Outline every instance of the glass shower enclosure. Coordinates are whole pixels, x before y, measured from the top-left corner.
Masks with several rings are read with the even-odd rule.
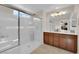
[[[20,42],[21,46],[23,44],[34,42],[38,41],[37,42],[41,41],[42,37],[41,35],[42,33],[42,23],[40,18],[38,17],[32,16],[28,14],[21,12],[20,13]]]
[[[40,18],[38,17],[33,16],[19,11],[17,10],[16,10],[3,6],[0,5],[0,52],[2,52],[15,47],[21,45],[26,45],[29,43],[30,45],[32,44],[30,43],[37,42],[37,44],[31,46],[34,46],[38,44],[38,43],[42,41],[41,38],[42,40],[42,22]],[[27,48],[28,50],[28,47],[26,46]]]
[[[13,47],[17,46],[18,44],[18,16],[15,15],[14,10],[3,6],[0,6],[0,52],[4,51]],[[17,10],[17,12],[18,12],[18,11]]]
[[[28,14],[21,12],[20,13],[20,44],[23,45],[30,42],[32,40],[34,40],[34,29],[32,16]]]

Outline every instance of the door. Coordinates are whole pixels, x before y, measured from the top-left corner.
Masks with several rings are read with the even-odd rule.
[[[42,20],[38,17],[33,17],[33,21],[34,31],[34,41],[38,41],[36,42],[41,43],[43,41],[42,38]]]
[[[50,45],[54,45],[54,34],[53,33],[49,33],[49,43]]]
[[[60,46],[59,47],[66,49],[67,48],[66,44],[67,46],[66,41],[66,35],[64,34],[60,34]]]
[[[60,38],[59,35],[61,34],[56,34],[55,32],[54,37],[54,46],[60,47],[59,46],[59,42]]]
[[[45,32],[44,33],[43,37],[44,35],[44,42],[45,44],[49,44],[49,33]]]
[[[77,36],[73,35],[72,36],[70,35],[67,36],[67,42],[66,40],[67,44],[67,50],[69,50],[76,53],[77,51]]]
[[[33,39],[34,41],[34,29],[32,16],[25,13],[20,12],[20,44],[23,45],[24,45],[32,41]]]

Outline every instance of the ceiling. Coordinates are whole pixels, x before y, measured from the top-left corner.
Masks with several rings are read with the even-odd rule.
[[[68,6],[70,5],[68,4],[20,4],[24,7],[30,9],[37,12],[44,11],[49,11],[61,8]]]

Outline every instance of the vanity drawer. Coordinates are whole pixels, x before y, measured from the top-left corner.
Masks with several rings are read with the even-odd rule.
[[[59,34],[54,34],[54,41],[59,41],[59,36],[60,38]]]
[[[59,37],[59,34],[55,33],[54,32],[54,37]]]

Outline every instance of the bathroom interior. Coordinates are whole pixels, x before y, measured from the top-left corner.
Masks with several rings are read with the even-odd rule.
[[[78,54],[79,52],[79,7],[78,9],[79,5],[77,4],[73,4],[75,5],[71,4],[0,4],[0,54]]]

